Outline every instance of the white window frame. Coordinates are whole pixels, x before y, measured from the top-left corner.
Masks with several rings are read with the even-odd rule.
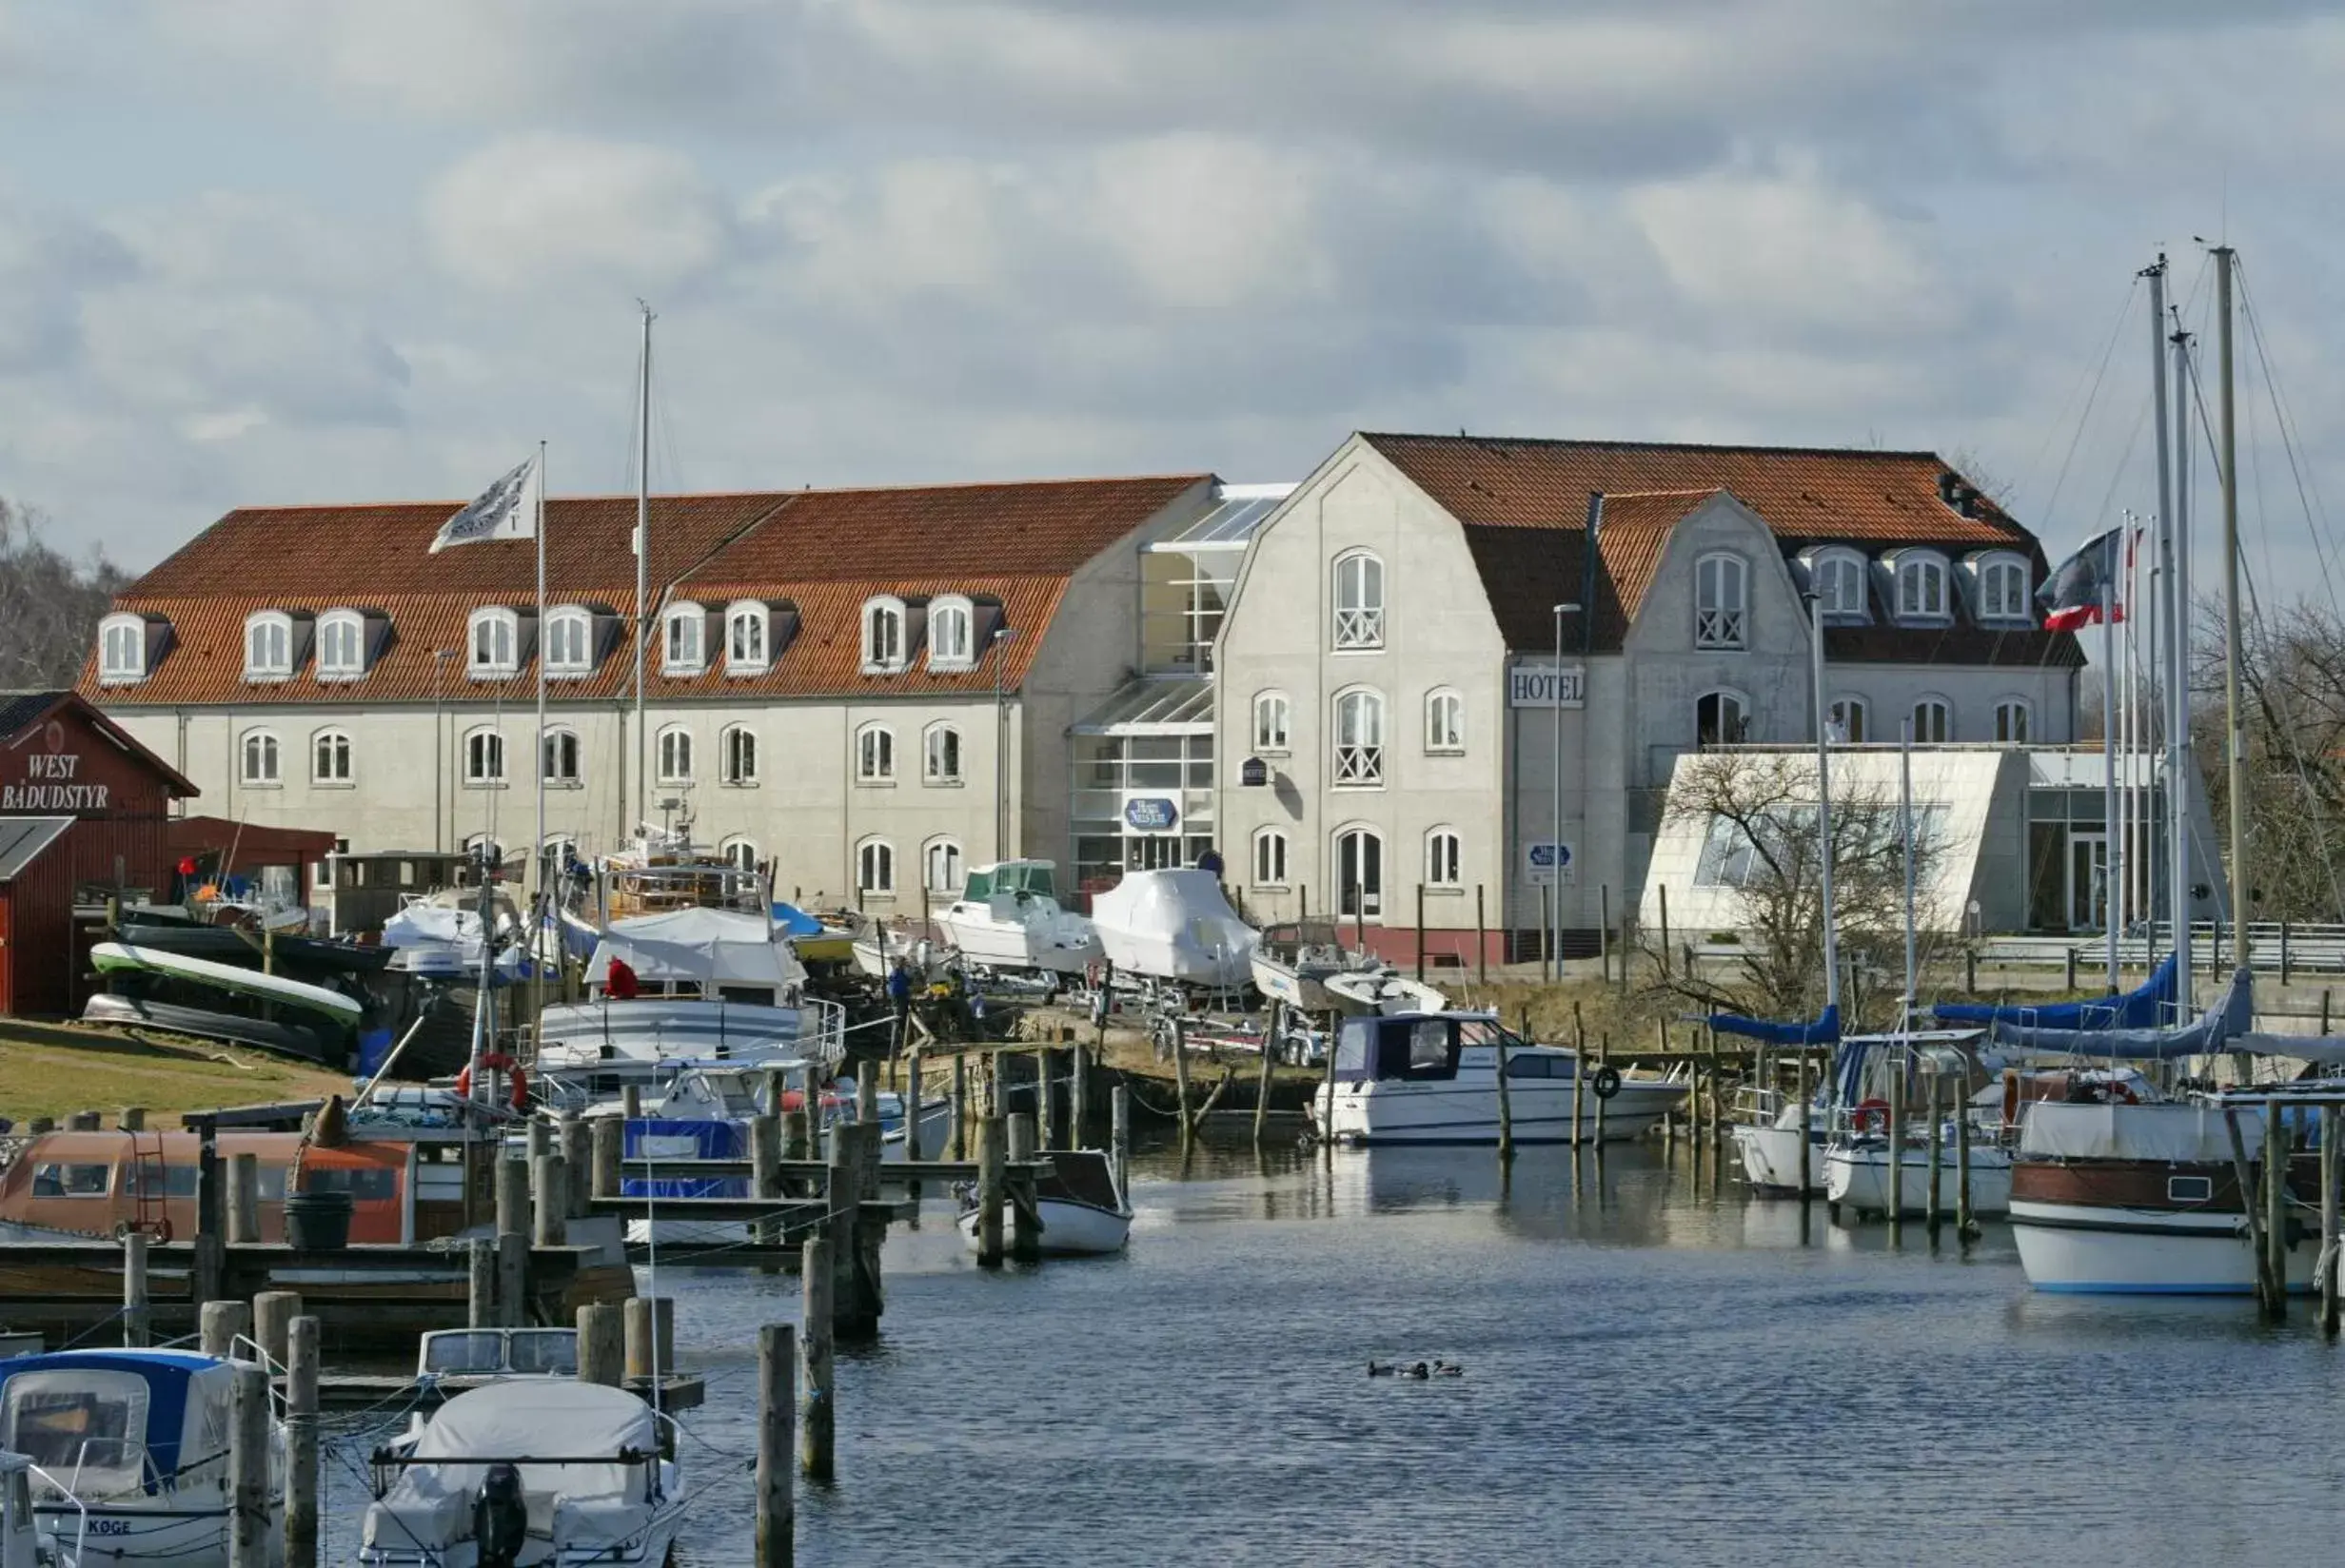
[[[355,782],[354,747],[349,732],[338,726],[329,726],[314,732],[310,737],[311,783],[314,787],[342,789],[353,787]],[[338,752],[338,767],[321,767],[319,763],[328,757],[330,747]]]
[[[511,678],[520,672],[520,617],[515,610],[501,606],[489,606],[474,610],[468,617],[466,639],[467,674],[473,680],[496,680]],[[492,628],[501,629],[504,641],[501,658],[483,659],[482,656],[483,633]],[[500,652],[493,645],[496,639],[491,637],[491,653]]]
[[[736,834],[726,838],[719,845],[719,855],[738,871],[747,874],[756,874],[760,864],[759,846],[745,835]]]
[[[1448,688],[1435,688],[1426,697],[1424,749],[1429,755],[1463,755],[1466,750],[1465,700],[1461,692]]]
[[[290,679],[293,674],[293,618],[284,611],[263,610],[247,616],[244,629],[245,664],[244,675],[246,681],[279,681]]]
[[[594,665],[594,624],[592,613],[581,605],[563,605],[549,612],[542,631],[542,644],[545,659],[545,673],[548,679],[578,679],[591,675]],[[575,651],[565,648],[564,643],[575,641]]]
[[[1444,825],[1429,830],[1424,838],[1424,872],[1428,888],[1450,890],[1462,887],[1462,834],[1454,827]]]
[[[681,786],[693,784],[696,778],[694,735],[686,725],[671,723],[660,728],[655,736],[655,781],[661,786]]]
[[[1843,724],[1840,744],[1862,744],[1872,739],[1872,729],[1869,702],[1862,696],[1852,694],[1843,694],[1831,699],[1827,709],[1827,719]],[[1850,728],[1845,726],[1845,717],[1852,712],[1858,721],[1852,730],[1862,733],[1850,733]]]
[[[857,727],[855,737],[855,777],[857,785],[872,787],[892,785],[897,779],[894,729],[884,722],[871,721]]]
[[[1844,548],[1834,548],[1818,553],[1810,569],[1811,585],[1817,596],[1817,608],[1824,617],[1849,620],[1870,620],[1870,563],[1862,553]],[[1853,587],[1853,602],[1844,602],[1844,596],[1825,594],[1826,584]]]
[[[909,615],[903,599],[894,596],[875,596],[864,602],[859,618],[861,667],[864,674],[899,674],[909,667]],[[881,637],[878,630],[883,624],[893,628],[887,637]]]
[[[1352,687],[1338,694],[1334,700],[1331,751],[1333,789],[1382,789],[1385,784],[1389,710],[1382,692],[1372,687]],[[1350,721],[1351,737],[1347,739],[1348,713],[1356,703],[1360,717]]]
[[[2015,696],[2000,698],[1994,706],[1994,739],[2000,744],[2022,745],[2033,744],[2033,704],[2029,699]],[[2019,722],[2015,726],[2010,721],[2015,715]]]
[[[1332,564],[1332,606],[1331,644],[1336,651],[1374,651],[1385,647],[1388,605],[1386,567],[1380,556],[1368,549],[1354,549],[1340,554]]]
[[[148,678],[148,626],[144,617],[134,614],[116,614],[106,617],[100,624],[100,680],[103,685],[135,684]]]
[[[760,775],[760,740],[758,731],[750,724],[738,722],[724,726],[719,733],[719,785],[728,788],[754,788],[759,784]]]
[[[460,752],[463,787],[474,789],[503,788],[507,779],[504,741],[501,731],[492,726],[477,726],[463,734]]]
[[[1291,743],[1291,702],[1286,692],[1272,689],[1256,693],[1252,699],[1252,751],[1267,755],[1285,755],[1290,754]]]
[[[2002,624],[2032,624],[2034,619],[2030,561],[2013,552],[1996,552],[1981,556],[1975,564],[1976,599],[1979,619]],[[2016,578],[2016,594],[2004,597],[2009,607],[1998,606],[1995,588],[2000,579]]]
[[[1741,651],[1748,646],[1750,564],[1745,557],[1730,551],[1711,551],[1697,557],[1693,647],[1705,651]]]
[[[1351,822],[1338,828],[1329,836],[1330,855],[1327,865],[1328,874],[1336,883],[1329,906],[1342,920],[1362,917],[1382,922],[1389,870],[1386,833],[1372,823]],[[1354,834],[1376,845],[1377,877],[1374,889],[1370,889],[1363,878],[1361,907],[1356,911],[1350,902],[1351,888],[1342,881],[1343,843]]]
[[[1915,698],[1911,711],[1915,744],[1937,744],[1951,743],[1956,737],[1956,714],[1951,700],[1938,694],[1926,694]],[[1929,735],[1923,718],[1926,712],[1934,709],[1943,716],[1943,735]]]
[[[949,836],[938,836],[928,841],[922,848],[922,873],[924,885],[931,893],[957,893],[965,883],[968,869],[965,850],[958,840]]]
[[[855,850],[855,872],[857,892],[866,896],[892,896],[896,891],[895,872],[895,853],[892,843],[884,837],[875,835],[858,840]]]
[[[661,649],[663,676],[671,677],[700,676],[707,669],[707,651],[705,645],[707,613],[705,607],[696,602],[672,604],[662,617]],[[687,627],[691,648],[689,657],[680,657],[676,646],[680,630]]]
[[[940,595],[932,599],[928,608],[926,634],[928,669],[940,672],[966,672],[975,666],[975,602],[963,595]]]
[[[966,775],[966,740],[958,726],[948,720],[936,720],[926,726],[922,733],[923,784],[934,787],[956,787],[964,783]],[[945,771],[940,765],[943,760],[939,754],[948,738],[952,744],[951,771]]]
[[[729,605],[724,617],[726,673],[735,676],[763,674],[771,668],[771,616],[769,606],[759,600],[740,600]]]
[[[1749,696],[1740,690],[1731,688],[1713,688],[1698,694],[1694,704],[1696,722],[1696,742],[1699,747],[1747,743],[1748,732],[1755,715],[1754,706]],[[1700,711],[1702,703],[1713,697],[1732,702],[1736,707],[1743,733],[1732,736],[1722,735],[1714,739],[1704,739],[1702,732]]]
[[[1291,841],[1284,830],[1274,827],[1265,827],[1256,830],[1252,837],[1251,862],[1251,886],[1267,890],[1290,887]]]
[[[1893,577],[1895,615],[1900,621],[1937,624],[1950,620],[1953,617],[1951,572],[1946,558],[1933,551],[1902,551],[1897,559]],[[1930,597],[1920,593],[1911,597],[1917,602],[1909,603],[1908,584],[1935,582],[1937,605],[1934,609],[1920,601]]]
[[[366,674],[366,631],[365,617],[356,610],[337,609],[318,617],[315,627],[315,675],[320,682],[357,681]]]
[[[281,738],[271,729],[256,727],[243,732],[238,745],[240,787],[272,789],[281,788],[283,783]]]
[[[541,735],[540,755],[544,783],[550,788],[570,789],[582,787],[582,745],[576,729],[565,725],[548,725]],[[561,768],[561,746],[565,740],[568,744],[568,768]]]

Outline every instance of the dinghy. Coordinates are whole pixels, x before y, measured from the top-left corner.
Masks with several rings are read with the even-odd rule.
[[[145,946],[117,942],[102,942],[91,948],[91,960],[99,972],[143,972],[248,996],[330,1018],[348,1027],[357,1025],[364,1009],[361,1002],[346,993],[244,968]]]
[[[1121,1250],[1127,1243],[1133,1214],[1125,1196],[1116,1187],[1108,1155],[1096,1149],[1049,1152],[1050,1173],[1036,1180],[1037,1205],[1042,1225],[1041,1251],[1046,1256],[1107,1255]],[[968,1192],[958,1225],[972,1249],[978,1245],[979,1211],[973,1189]]]

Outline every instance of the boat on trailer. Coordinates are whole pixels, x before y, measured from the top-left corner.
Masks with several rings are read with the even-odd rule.
[[[975,868],[969,872],[959,896],[938,915],[936,921],[966,961],[1005,969],[1079,974],[1102,953],[1092,921],[1059,905],[1054,887],[1055,863],[1042,860],[1012,860]]]
[[[1345,1017],[1336,1035],[1330,1079],[1315,1091],[1308,1108],[1318,1136],[1365,1146],[1412,1144],[1496,1145],[1500,1129],[1498,1062],[1505,1051],[1509,1129],[1515,1144],[1570,1143],[1576,1117],[1581,1138],[1632,1139],[1648,1130],[1685,1099],[1687,1085],[1667,1080],[1626,1076],[1608,1066],[1589,1071],[1584,1088],[1577,1083],[1583,1066],[1576,1050],[1525,1041],[1505,1029],[1491,1012],[1450,1012]]]

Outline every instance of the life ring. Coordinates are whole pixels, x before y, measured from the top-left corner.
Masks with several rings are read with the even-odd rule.
[[[1608,1100],[1616,1095],[1622,1088],[1623,1078],[1619,1069],[1609,1065],[1600,1066],[1591,1075],[1589,1087],[1599,1100]]]
[[[480,1065],[493,1070],[514,1070],[516,1084],[514,1104],[518,1108],[523,1102],[522,1097],[524,1092],[522,1076],[512,1056],[502,1052],[486,1052],[480,1058]],[[470,1099],[473,1081],[471,1064],[467,1063],[459,1072],[455,1085],[455,1093],[459,1099]]]
[[[1861,1101],[1851,1111],[1851,1125],[1857,1131],[1886,1130],[1890,1107],[1886,1100],[1875,1097]]]

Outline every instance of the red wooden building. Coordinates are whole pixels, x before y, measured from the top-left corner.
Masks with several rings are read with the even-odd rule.
[[[95,901],[121,888],[167,895],[173,864],[168,839],[171,803],[198,793],[187,779],[97,710],[69,691],[0,694],[0,1014],[58,1015],[73,1012],[81,990],[72,915],[79,895]]]

